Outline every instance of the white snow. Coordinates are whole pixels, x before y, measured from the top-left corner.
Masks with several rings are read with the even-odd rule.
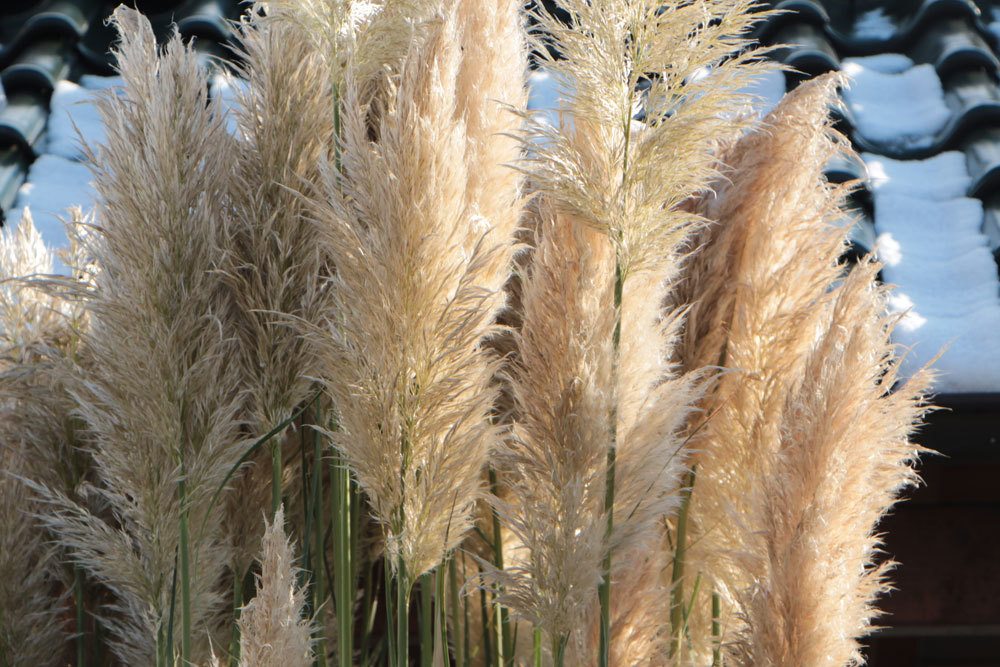
[[[1000,308],[988,307],[959,317],[921,318],[911,313],[901,320],[894,331],[895,341],[912,350],[904,359],[901,371],[911,373],[932,359],[937,351],[944,351],[933,365],[939,375],[933,388],[940,393],[996,392],[1000,386],[1000,339],[995,335],[1000,329]]]
[[[863,153],[862,158],[866,165],[873,190],[882,193],[910,195],[936,200],[963,197],[971,185],[971,178],[968,173],[964,154],[958,151],[947,151],[924,160],[896,160],[870,153]]]
[[[217,74],[211,79],[210,96],[214,99],[218,99],[223,112],[226,116],[226,124],[229,134],[235,134],[239,128],[235,113],[239,105],[238,95],[245,91],[247,86],[246,81],[227,74]]]
[[[987,239],[981,232],[983,214],[981,201],[965,197],[971,181],[961,152],[946,152],[925,160],[901,161],[864,153],[874,195],[877,240],[876,251],[884,264],[883,278],[897,287],[890,299],[890,308],[902,315],[893,340],[910,349],[902,364],[903,375],[911,374],[943,351],[941,358],[933,364],[940,374],[934,389],[940,392],[1000,391],[1000,282]]]
[[[908,57],[902,54],[892,53],[883,53],[870,56],[854,58],[846,58],[842,64],[842,70],[851,75],[855,74],[863,69],[871,70],[885,74],[899,74],[913,67],[915,63]]]
[[[850,84],[844,91],[845,102],[854,115],[858,132],[865,138],[875,142],[902,147],[919,147],[931,144],[935,136],[946,124],[951,115],[945,103],[941,83],[933,66],[929,64],[916,65],[900,71],[900,67],[912,62],[897,54],[885,54],[866,58],[845,59],[842,69],[850,77]]]
[[[48,138],[46,152],[70,159],[82,159],[83,155],[78,133],[84,137],[86,142],[92,146],[104,142],[105,136],[104,127],[94,101],[94,91],[71,81],[62,80],[57,83],[51,99],[51,111],[48,122]]]
[[[852,30],[853,37],[857,39],[870,39],[885,40],[890,38],[896,33],[896,26],[890,17],[885,14],[883,8],[878,8],[864,12],[856,20]]]
[[[770,113],[778,104],[786,92],[786,81],[784,73],[780,70],[773,69],[765,71],[754,78],[750,84],[742,89],[741,93],[753,96],[751,106],[755,114],[763,117]]]
[[[124,81],[119,77],[106,77],[91,75],[83,75],[79,84],[64,80],[57,83],[50,102],[50,114],[48,122],[48,140],[46,152],[72,159],[82,159],[83,155],[77,129],[89,145],[94,146],[105,141],[104,127],[95,104],[95,98],[102,91],[122,86]]]
[[[559,84],[558,78],[551,72],[542,69],[531,72],[528,81],[528,89],[529,95],[527,105],[528,110],[539,112],[538,117],[544,122],[554,127],[559,127],[559,110],[562,105],[562,97],[563,91]]]
[[[122,78],[83,75],[79,84],[64,80],[57,83],[51,99],[45,151],[30,167],[26,182],[20,187],[14,206],[7,214],[8,225],[12,228],[19,223],[24,207],[29,206],[37,229],[48,247],[54,250],[66,247],[67,241],[62,220],[69,218],[67,208],[79,205],[86,213],[94,207],[96,195],[91,185],[91,175],[87,167],[80,161],[83,157],[80,142],[80,134],[89,145],[94,146],[105,141],[105,130],[94,101],[98,92],[123,86]],[[56,258],[54,270],[59,273],[67,272],[66,267]]]
[[[68,245],[62,220],[68,219],[67,209],[73,206],[80,206],[86,212],[93,208],[96,196],[91,183],[91,174],[84,164],[56,155],[47,154],[41,156],[31,165],[26,183],[21,186],[13,209],[8,212],[8,225],[15,226],[20,220],[24,206],[30,206],[35,225],[48,247],[54,250]],[[65,267],[57,259],[55,272],[65,272]]]

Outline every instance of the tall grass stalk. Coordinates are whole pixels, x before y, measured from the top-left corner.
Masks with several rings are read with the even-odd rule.
[[[511,625],[508,611],[501,601],[503,593],[501,588],[495,598],[494,611],[495,626],[490,630],[495,632],[496,658],[498,667],[505,667],[513,658],[513,639],[511,635]],[[495,508],[491,511],[492,533],[491,545],[492,549],[492,565],[499,570],[504,570],[503,538],[500,518]],[[488,471],[488,476],[491,492],[495,497],[499,492],[496,472],[491,466]]]
[[[282,503],[283,456],[279,435],[278,442],[272,442],[270,446],[271,470],[271,506],[270,517],[272,522],[278,510]]]
[[[718,591],[713,590],[711,597],[711,628],[712,650],[712,667],[722,667],[721,644],[722,640],[721,615],[721,596]]]
[[[433,648],[437,641],[435,629],[434,584],[434,574],[430,572],[421,576],[419,584],[420,590],[420,611],[419,616],[420,644],[421,648],[420,657],[422,667],[432,667],[434,662]]]
[[[405,561],[400,557],[392,577],[396,595],[395,604],[395,660],[393,664],[397,667],[409,667],[409,621],[410,599],[412,587],[410,578],[407,572]]]
[[[611,420],[611,441],[607,451],[604,509],[606,517],[605,540],[605,554],[602,565],[602,577],[598,590],[600,610],[599,631],[598,662],[599,667],[608,667],[610,660],[611,634],[611,607],[612,549],[611,542],[614,530],[615,479],[617,466],[617,417],[613,409]],[[615,317],[614,357],[617,357],[621,324],[621,300],[623,284],[620,273],[620,266],[616,266],[615,293],[614,307]]]
[[[611,632],[612,540],[614,532],[615,481],[617,468],[618,422],[617,405],[612,403],[609,421],[610,435],[607,457],[604,510],[607,518],[605,541],[606,551],[602,568],[602,577],[598,592],[600,608],[598,662],[599,667],[608,667],[610,660]],[[612,337],[612,367],[617,375],[618,370],[622,330],[622,307],[626,276],[625,269],[620,252],[616,251],[613,300],[614,326]],[[621,176],[622,180],[622,197],[628,197],[627,183],[629,156],[633,123],[634,91],[630,91],[625,108],[629,111],[623,119],[623,139]],[[622,209],[628,210],[628,201],[622,203]],[[621,247],[621,239],[616,239],[616,249]]]
[[[331,495],[331,529],[333,541],[333,593],[338,633],[338,652],[340,665],[352,665],[354,649],[354,609],[356,594],[354,586],[356,581],[352,549],[352,517],[361,510],[353,506],[350,472],[339,452],[334,452],[330,465]]]
[[[76,652],[76,665],[83,667],[87,664],[87,638],[88,634],[86,630],[85,581],[83,569],[78,566],[73,566],[73,591],[75,612],[76,634],[75,640]]]
[[[244,603],[244,577],[238,572],[233,572],[233,590],[231,636],[229,647],[229,661],[230,667],[236,667],[239,663],[240,633],[239,619],[242,607]]]
[[[742,35],[752,23],[748,2],[691,3],[614,0],[597,5],[586,0],[558,0],[551,5],[571,20],[539,8],[536,51],[559,92],[558,123],[528,117],[526,170],[536,188],[567,222],[588,227],[604,237],[611,251],[593,285],[573,287],[588,299],[599,295],[612,320],[603,333],[609,341],[604,350],[587,343],[608,367],[598,386],[609,398],[603,424],[594,426],[603,434],[603,497],[600,507],[600,580],[597,590],[596,656],[599,666],[616,663],[613,636],[630,636],[612,629],[612,582],[636,575],[629,561],[659,539],[663,516],[671,516],[680,503],[680,484],[686,461],[678,431],[700,389],[697,376],[679,374],[668,362],[650,365],[649,359],[669,359],[683,316],[681,309],[665,312],[649,305],[665,302],[680,268],[685,243],[702,220],[680,205],[690,196],[706,188],[715,171],[714,136],[724,128],[730,132],[741,97],[735,93],[754,70],[752,52],[743,50]],[[712,70],[711,84],[692,75],[701,67]],[[528,402],[515,417],[527,421],[536,405]],[[557,321],[563,315],[554,309],[549,317]],[[568,389],[558,400],[571,400]]]
[[[670,583],[671,604],[670,609],[670,627],[671,635],[669,656],[677,660],[681,650],[685,628],[684,583],[684,574],[688,540],[687,536],[690,504],[696,478],[696,472],[693,468],[685,480],[680,510],[677,515],[674,539],[674,549]]]
[[[315,654],[318,667],[326,667],[327,657],[325,625],[322,621],[326,613],[326,546],[324,537],[326,533],[325,504],[322,475],[323,465],[323,443],[319,426],[321,419],[320,400],[318,396],[314,403],[312,432],[312,487],[310,495],[310,519],[312,523],[311,531],[315,543],[312,549],[313,597],[312,611],[318,620],[316,624],[316,645]]]
[[[450,613],[456,667],[465,667],[466,663],[467,625],[468,621],[467,614],[467,602],[468,596],[460,593],[458,570],[458,561],[461,557],[460,554],[453,554],[447,564],[448,594],[448,606]]]
[[[448,599],[446,595],[446,583],[449,566],[452,557],[450,555],[436,570],[434,575],[435,587],[435,616],[434,620],[435,626],[433,648],[435,667],[446,667],[452,664],[449,645],[448,624]]]
[[[179,566],[181,609],[181,664],[186,665],[191,661],[192,651],[192,615],[190,551],[189,518],[189,504],[187,494],[186,470],[185,470],[183,458],[180,463],[180,477],[177,483],[180,510],[179,517],[180,521],[179,532]]]

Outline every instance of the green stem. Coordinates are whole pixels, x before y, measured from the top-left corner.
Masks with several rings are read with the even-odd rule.
[[[453,556],[449,561],[448,570],[449,602],[452,618],[452,627],[455,639],[454,643],[455,649],[455,667],[465,667],[465,643],[463,639],[464,616],[460,617],[459,590],[456,558]]]
[[[469,595],[463,595],[463,614],[462,618],[464,659],[461,667],[468,667],[471,660],[472,651],[471,644],[471,637],[469,621]],[[462,560],[462,582],[467,581],[466,559]]]
[[[385,597],[386,623],[386,635],[387,639],[389,663],[390,667],[396,667],[397,656],[395,624],[399,621],[396,614],[394,600],[396,583],[392,576],[392,569],[387,556],[383,560],[384,588]]]
[[[325,557],[324,524],[325,526],[323,488],[321,477],[322,453],[322,444],[318,425],[321,421],[319,399],[317,396],[314,408],[312,434],[313,432],[313,452],[312,487],[310,507],[315,543],[312,556],[314,581],[313,590],[313,610],[317,618],[316,629],[316,666],[326,667],[326,658],[325,625],[322,620],[325,615],[324,604],[326,595],[325,588],[324,565]]]
[[[422,667],[432,667],[433,661],[434,627],[433,592],[431,582],[432,574],[428,573],[420,576],[420,663]]]
[[[338,630],[338,648],[339,664],[343,667],[353,665],[354,582],[354,566],[352,562],[352,513],[350,473],[346,464],[339,452],[335,452],[331,462],[330,472],[331,478],[331,500],[334,559],[334,596]]]
[[[611,588],[612,554],[611,542],[614,526],[614,515],[617,437],[617,405],[613,404],[610,419],[610,444],[607,453],[604,508],[606,515],[605,544],[606,551],[602,567],[603,577],[598,590],[600,609],[599,648],[598,663],[600,667],[608,667],[610,663],[611,611]],[[613,334],[614,365],[617,370],[622,326],[622,304],[625,278],[621,261],[617,259],[615,273],[614,300],[615,322]]]
[[[542,667],[542,632],[540,627],[536,626],[533,631],[533,667]]]
[[[513,664],[513,643],[510,628],[509,611],[502,605],[496,602],[495,606],[497,663],[499,667],[503,667],[508,664]],[[500,518],[495,508],[492,512],[492,543],[495,568],[504,570],[504,560]],[[491,467],[488,471],[491,492],[495,497],[499,491],[495,469]]]
[[[409,663],[409,607],[411,586],[409,582],[405,563],[400,555],[397,562],[397,570],[395,578],[396,590],[396,648],[397,652],[396,667],[408,667]]]
[[[436,606],[435,623],[435,638],[441,642],[441,653],[444,665],[451,665],[449,644],[448,639],[447,616],[448,605],[445,590],[445,585],[450,557],[446,557],[435,573],[435,602]]]
[[[721,667],[722,663],[721,654],[721,624],[720,620],[721,614],[721,596],[717,591],[713,590],[712,595],[711,629],[712,635],[713,653],[712,667]]]
[[[179,550],[181,589],[181,617],[182,623],[181,666],[186,667],[190,664],[192,653],[190,563],[189,512],[186,489],[186,473],[182,459],[181,468],[181,477],[178,483],[178,488],[180,507],[180,539]]]
[[[564,636],[553,638],[553,643],[552,650],[554,666],[557,667],[564,667],[565,663],[565,655],[568,642],[568,638]]]
[[[684,598],[683,582],[686,553],[687,527],[691,495],[696,476],[696,470],[692,469],[686,477],[684,488],[682,492],[682,501],[677,520],[676,537],[676,542],[671,579],[671,609],[670,614],[671,632],[670,657],[679,655],[683,633]]]
[[[482,637],[484,652],[484,664],[488,666],[493,664],[494,654],[492,651],[492,632],[490,628],[486,588],[481,586],[480,591],[480,606],[482,629]],[[482,565],[478,567],[480,577],[483,572]]]
[[[365,572],[365,576],[359,589],[363,592],[361,610],[362,627],[361,640],[361,665],[365,666],[369,664],[370,637],[372,636],[377,608],[377,602],[373,602],[376,586],[374,574],[375,560],[369,560]]]
[[[77,661],[76,663],[77,667],[86,667],[86,661],[85,603],[84,576],[84,572],[81,566],[74,565],[74,595],[76,622],[76,636],[75,640]]]
[[[282,469],[283,463],[282,459],[281,436],[279,433],[277,442],[271,444],[272,489],[271,508],[271,520],[273,520],[281,504],[282,492]]]

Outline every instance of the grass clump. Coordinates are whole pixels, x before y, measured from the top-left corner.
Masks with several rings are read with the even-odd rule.
[[[281,1],[256,4],[237,28],[242,79],[233,131],[190,47],[175,36],[159,48],[147,21],[132,9],[115,11],[123,88],[100,99],[107,141],[87,150],[100,200],[91,220],[74,215],[74,277],[30,277],[51,272],[45,249],[27,221],[1,243],[0,453],[0,544],[25,547],[0,551],[0,659],[6,664],[81,664],[232,665],[796,665],[857,665],[889,567],[875,562],[877,521],[915,477],[912,432],[923,413],[928,374],[902,381],[875,262],[842,265],[847,230],[838,222],[849,187],[828,184],[822,168],[848,146],[827,118],[838,78],[805,82],[762,121],[748,113],[742,86],[768,66],[746,35],[760,14],[746,1],[561,0],[526,13],[518,0]],[[530,51],[560,91],[552,122],[526,110]]]

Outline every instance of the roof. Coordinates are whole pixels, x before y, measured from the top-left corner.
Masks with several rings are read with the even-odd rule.
[[[780,11],[760,24],[755,35],[765,45],[785,44],[773,54],[793,71],[768,75],[754,86],[765,112],[802,79],[832,70],[843,70],[851,80],[837,121],[863,157],[829,165],[830,180],[866,179],[866,185],[852,197],[858,218],[852,229],[853,254],[860,255],[877,248],[886,265],[882,278],[899,286],[892,306],[906,313],[897,331],[897,341],[913,348],[904,366],[911,371],[935,355],[944,344],[952,345],[936,365],[944,373],[937,388],[943,392],[976,393],[987,403],[1000,393],[1000,193],[1000,0],[852,0],[783,0],[769,4]],[[115,84],[108,50],[115,34],[104,20],[118,0],[6,0],[0,10],[0,79],[8,101],[0,103],[0,209],[15,223],[23,206],[30,205],[44,239],[53,244],[63,231],[58,218],[67,204],[92,202],[93,194],[76,139],[76,125],[89,137],[99,138],[101,124],[89,102],[89,91]],[[211,65],[215,56],[228,56],[229,21],[238,17],[244,4],[237,0],[133,0],[149,16],[160,39],[175,25]],[[216,78],[212,93],[226,97],[225,82]]]
[[[5,0],[0,5],[0,83],[6,96],[6,105],[0,100],[0,211],[9,212],[16,204],[19,189],[25,181],[33,162],[47,153],[51,102],[61,83],[87,81],[92,86],[101,86],[99,78],[114,75],[109,51],[115,32],[104,20],[120,2],[116,0]],[[237,18],[241,11],[241,0],[135,0],[129,3],[148,15],[161,41],[175,24],[183,37],[193,40],[194,47],[209,62],[213,56],[226,57],[231,33],[226,21]]]
[[[866,179],[853,201],[859,219],[852,233],[856,255],[877,249],[885,281],[898,285],[890,305],[903,315],[894,337],[909,350],[903,370],[913,371],[951,344],[935,365],[942,374],[936,389],[945,393],[976,393],[978,405],[995,404],[1000,390],[1000,116],[1000,41],[1000,3],[989,0],[853,0],[785,0],[768,4],[779,11],[759,26],[756,35],[766,45],[783,45],[772,56],[793,68],[785,77],[786,89],[823,72],[841,70],[849,79],[837,121],[863,159],[830,165],[831,180]]]

